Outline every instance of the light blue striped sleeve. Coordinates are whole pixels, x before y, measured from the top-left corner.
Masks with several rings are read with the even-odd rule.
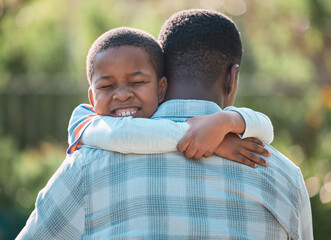
[[[231,106],[224,109],[226,111],[235,111],[239,113],[243,118],[246,126],[245,131],[241,137],[244,138],[250,137],[254,137],[259,139],[266,143],[270,144],[273,140],[274,136],[273,126],[271,120],[264,114],[253,110],[248,108],[239,108],[232,106]]]
[[[185,122],[176,123],[166,119],[156,119],[134,118],[130,117],[118,118],[103,116],[95,120],[87,127],[82,136],[82,142],[86,145],[112,151],[123,153],[150,154],[170,152],[177,151],[176,147],[178,142],[190,126]]]

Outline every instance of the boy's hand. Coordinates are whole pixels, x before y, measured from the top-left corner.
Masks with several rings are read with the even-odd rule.
[[[216,155],[220,156],[239,163],[255,168],[257,167],[257,164],[267,167],[270,164],[266,160],[259,156],[258,154],[268,157],[271,155],[269,151],[264,148],[265,144],[257,138],[250,138],[240,139],[236,134],[230,133],[226,135],[226,136],[222,142],[218,147],[215,152]]]
[[[250,138],[240,139],[238,135],[232,133],[228,133],[224,139],[214,152],[205,152],[198,149],[190,148],[194,150],[188,153],[184,148],[184,153],[187,158],[191,158],[198,159],[203,156],[208,157],[214,154],[245,165],[255,168],[257,167],[257,164],[267,167],[269,163],[264,159],[257,154],[259,154],[269,158],[270,152],[263,147],[265,146],[263,142],[256,138]],[[192,155],[192,152],[195,153]]]
[[[185,156],[188,158],[193,158],[198,159],[204,156],[209,156],[213,154],[218,146],[223,140],[226,134],[230,132],[232,120],[229,114],[232,114],[224,111],[216,114],[197,116],[189,119],[185,122],[188,122],[190,126],[187,131],[177,144],[177,148],[179,152],[185,152]]]

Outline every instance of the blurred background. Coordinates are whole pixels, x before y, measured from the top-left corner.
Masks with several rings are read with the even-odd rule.
[[[23,227],[34,206],[34,202],[38,192],[45,184],[64,159],[67,145],[67,125],[72,111],[78,103],[88,102],[87,95],[88,84],[85,75],[85,57],[90,46],[100,34],[112,28],[123,26],[135,27],[148,31],[156,37],[161,26],[168,17],[179,10],[194,8],[215,9],[228,15],[237,23],[242,35],[245,52],[241,68],[240,85],[236,106],[246,106],[265,113],[271,118],[275,129],[274,146],[301,168],[311,199],[315,239],[330,239],[331,233],[331,51],[331,0],[180,0],[176,1],[158,0],[93,0],[0,0],[0,239],[13,239]]]

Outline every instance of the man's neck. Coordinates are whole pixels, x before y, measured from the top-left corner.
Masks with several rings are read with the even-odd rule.
[[[168,87],[168,89],[165,97],[165,101],[175,99],[189,99],[204,100],[213,102],[219,105],[220,106],[222,105],[221,100],[221,98],[214,93],[215,92],[210,90],[208,91],[203,88],[204,87],[198,86],[184,86],[180,85],[170,84]]]

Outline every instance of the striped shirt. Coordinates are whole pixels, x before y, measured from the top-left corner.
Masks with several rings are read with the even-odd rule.
[[[269,159],[269,168],[259,167],[255,169],[218,157],[213,156],[203,161],[188,161],[182,154],[175,152],[145,155],[139,154],[122,154],[83,146],[69,155],[38,196],[35,209],[17,239],[312,239],[312,224],[310,202],[300,170],[289,160],[270,146],[266,146],[272,155]],[[210,102],[186,100],[175,100],[166,102],[160,106],[153,118],[181,121],[193,116],[213,113],[220,110],[218,106]]]

